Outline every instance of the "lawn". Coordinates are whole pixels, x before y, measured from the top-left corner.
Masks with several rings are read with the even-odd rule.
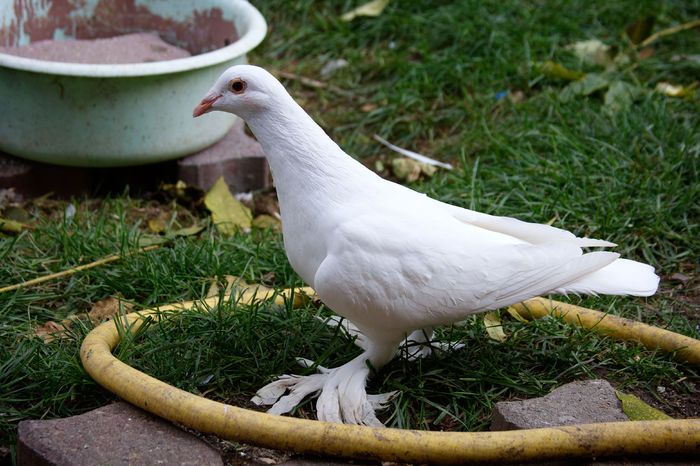
[[[390,168],[395,155],[371,138],[375,133],[393,143],[456,166],[406,183],[436,199],[485,212],[555,225],[583,235],[614,241],[624,256],[653,264],[663,279],[658,294],[649,298],[605,297],[555,297],[699,338],[700,180],[700,111],[694,87],[700,74],[700,36],[697,28],[664,36],[613,64],[590,64],[565,46],[594,38],[625,52],[632,46],[624,27],[651,14],[655,32],[700,19],[700,4],[682,1],[627,1],[507,2],[489,1],[391,2],[380,16],[344,22],[339,16],[363,2],[254,1],[269,22],[269,36],[248,60],[276,72],[293,95],[345,150],[388,178],[397,179]],[[175,200],[166,193],[125,191],[103,197],[66,200],[38,199],[20,203],[29,228],[0,236],[0,287],[91,262],[114,253],[125,256],[120,260],[42,284],[0,294],[0,446],[13,450],[18,421],[68,416],[98,407],[116,399],[87,376],[78,358],[80,342],[94,324],[77,318],[66,337],[47,341],[36,335],[37,327],[83,313],[112,296],[137,309],[205,297],[213,281],[231,275],[277,287],[303,286],[286,261],[280,233],[271,227],[222,236],[201,206]],[[543,395],[565,382],[603,376],[619,390],[636,394],[673,417],[700,417],[698,368],[663,353],[613,339],[548,318],[524,324],[501,312],[506,342],[490,339],[479,315],[441,331],[438,338],[463,342],[466,347],[442,357],[412,362],[397,359],[374,375],[367,392],[401,391],[380,417],[388,426],[469,431],[488,429],[491,410],[497,401]],[[122,360],[162,380],[189,391],[246,407],[255,390],[279,374],[301,372],[293,358],[300,355],[330,367],[347,361],[359,352],[350,339],[317,319],[330,311],[316,302],[297,308],[260,303],[250,307],[228,302],[216,308],[185,313],[185,317],[151,325],[136,338],[124,340],[116,352]],[[154,235],[152,219],[167,218],[166,232],[200,224],[201,233],[174,238],[153,251],[138,253],[139,241]],[[552,63],[587,76],[595,86],[583,91],[552,70]],[[658,88],[659,82],[685,87],[685,96],[673,97]],[[306,401],[293,415],[314,418],[314,403]],[[349,65],[328,73],[321,72],[327,64],[343,58]],[[0,216],[7,217],[16,206],[2,202]]]

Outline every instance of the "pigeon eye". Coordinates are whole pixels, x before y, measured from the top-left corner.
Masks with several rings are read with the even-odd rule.
[[[246,82],[239,78],[235,78],[229,82],[228,87],[230,91],[236,94],[242,94],[245,90],[247,86]]]

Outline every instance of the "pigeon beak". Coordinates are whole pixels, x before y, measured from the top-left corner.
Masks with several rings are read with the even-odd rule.
[[[219,94],[209,94],[204,97],[202,101],[196,106],[193,112],[193,117],[198,117],[207,112],[211,110],[212,105],[220,98],[223,96]]]

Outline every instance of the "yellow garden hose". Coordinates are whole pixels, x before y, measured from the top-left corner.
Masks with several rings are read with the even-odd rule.
[[[159,311],[185,309],[196,305],[215,306],[220,298],[211,298],[203,301],[175,304],[124,316],[118,326],[112,321],[103,323],[87,335],[81,347],[81,359],[86,370],[100,385],[135,405],[167,419],[206,433],[213,433],[223,438],[283,450],[366,459],[420,463],[517,462],[570,457],[700,452],[700,419],[603,423],[537,429],[495,432],[436,432],[344,425],[267,414],[219,403],[178,389],[134,369],[115,358],[111,352],[120,341],[120,328],[133,332],[145,322],[145,317],[159,318]],[[672,351],[694,364],[700,364],[700,341],[657,328],[583,308],[536,297],[515,307],[522,315],[540,317],[553,311],[576,324],[609,332],[616,338],[635,339],[649,347]],[[271,297],[272,292],[257,293],[249,291],[238,298],[243,302]],[[274,296],[279,301],[298,296],[288,289]]]

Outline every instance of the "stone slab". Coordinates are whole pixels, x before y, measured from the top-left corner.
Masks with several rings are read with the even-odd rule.
[[[616,396],[614,388],[607,381],[598,379],[583,381],[577,381],[559,387],[543,397],[518,401],[498,402],[494,408],[492,422],[490,429],[494,431],[539,428],[590,423],[630,421],[628,417],[624,414],[620,400]]]
[[[226,182],[232,192],[247,192],[266,188],[269,184],[269,168],[262,148],[256,140],[246,134],[244,130],[245,126],[243,120],[238,118],[232,128],[221,141],[198,153],[183,158],[178,161],[178,178],[189,184],[197,186],[205,190],[209,190],[220,176],[224,176]]]
[[[222,465],[223,461],[218,451],[193,435],[164,420],[124,402],[118,402],[83,414],[62,419],[19,422],[18,430],[18,465],[23,466],[53,465],[57,466],[110,465],[150,465],[154,464],[175,465]]]
[[[210,188],[219,176],[223,176],[232,192],[245,192],[264,189],[269,186],[269,169],[261,147],[257,141],[245,134],[243,121],[239,119],[231,130],[221,141],[200,152],[181,159],[152,164],[124,167],[70,167],[33,161],[0,152],[0,189],[12,188],[21,198],[30,199],[53,191],[55,198],[66,199],[75,196],[120,193],[129,185],[132,194],[157,190],[161,182],[173,183],[179,179],[206,190]]]

